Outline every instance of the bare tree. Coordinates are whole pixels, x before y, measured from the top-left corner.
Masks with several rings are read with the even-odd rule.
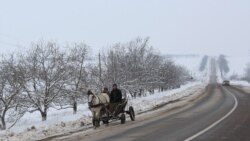
[[[57,99],[57,104],[59,104],[61,108],[65,108],[72,107],[73,111],[74,115],[77,111],[77,106],[78,102],[82,100],[82,101],[86,100],[86,95],[84,95],[87,91],[88,85],[88,81],[87,76],[88,78],[88,73],[86,69],[86,65],[88,57],[88,52],[89,48],[86,44],[82,43],[75,43],[68,47],[69,50],[67,56],[67,62],[66,67],[69,74],[69,81],[67,81],[66,86],[64,92],[64,96]],[[67,106],[68,104],[72,106]]]
[[[27,83],[23,86],[25,94],[28,96],[32,109],[31,111],[35,111],[38,110],[41,114],[43,121],[47,119],[47,111],[52,105],[55,99],[59,98],[61,93],[65,88],[66,81],[69,81],[68,72],[65,66],[65,54],[60,51],[58,45],[53,42],[44,42],[42,41],[33,45],[29,53],[24,57],[22,69],[26,69],[26,72],[23,77]]]
[[[20,73],[22,73],[18,70],[17,66],[18,64],[14,57],[14,55],[11,55],[7,57],[3,57],[0,63],[0,129],[4,130],[5,129],[7,128],[6,122],[13,124],[8,127],[10,128],[23,116],[27,108],[24,102],[25,96],[21,95],[22,91],[22,87],[23,81],[21,77],[19,77]]]
[[[160,86],[160,91],[162,91],[166,89],[170,89],[178,87],[182,84],[186,82],[188,79],[186,78],[189,78],[189,74],[187,73],[186,69],[180,66],[175,65],[173,61],[169,60],[166,60],[162,65],[160,71],[159,70],[159,75],[161,82],[159,86]]]

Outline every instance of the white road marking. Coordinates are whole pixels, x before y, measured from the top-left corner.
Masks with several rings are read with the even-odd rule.
[[[226,90],[234,99],[235,103],[233,108],[224,116],[220,119],[209,126],[201,131],[190,137],[184,140],[185,141],[191,141],[203,134],[205,133],[220,123],[232,114],[236,109],[238,105],[238,101],[236,97],[230,92],[227,90]]]

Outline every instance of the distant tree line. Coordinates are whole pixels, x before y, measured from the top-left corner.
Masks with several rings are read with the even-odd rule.
[[[86,94],[88,89],[98,92],[105,87],[110,87],[114,82],[118,84],[120,88],[129,94],[133,97],[144,95],[147,93],[153,94],[155,90],[161,91],[178,87],[190,79],[190,77],[186,69],[180,66],[176,65],[173,61],[164,59],[158,52],[157,53],[149,43],[149,38],[138,38],[125,44],[119,43],[115,44],[95,57],[91,57],[90,52],[90,47],[84,43],[78,43],[70,44],[63,48],[57,42],[43,41],[33,43],[28,51],[22,54],[14,53],[10,55],[2,55],[0,62],[0,129],[5,130],[7,127],[6,123],[10,124],[8,128],[12,126],[27,112],[32,112],[39,111],[43,121],[47,119],[47,113],[50,108],[62,109],[67,108],[72,108],[75,114],[77,110],[78,103],[83,103],[87,101]]]
[[[199,71],[204,71],[206,66],[207,66],[208,60],[208,56],[206,54],[205,57],[204,55],[200,64]]]
[[[218,63],[218,64],[220,71],[221,77],[224,78],[224,75],[228,73],[230,69],[229,70],[228,62],[225,55],[220,55],[217,61]]]

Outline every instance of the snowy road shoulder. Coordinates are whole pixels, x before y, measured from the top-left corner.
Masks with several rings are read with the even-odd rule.
[[[247,93],[250,93],[250,83],[246,81],[232,81],[229,83],[233,86],[235,86],[241,89]]]
[[[167,91],[162,92],[147,96],[148,97],[143,97],[131,100],[128,106],[132,105],[135,109],[136,113],[144,112],[158,107],[161,105],[182,99],[183,98],[194,94],[198,91],[202,90],[207,85],[200,82],[194,82],[183,86],[181,88]]]

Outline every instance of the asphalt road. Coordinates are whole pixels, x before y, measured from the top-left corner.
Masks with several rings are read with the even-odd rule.
[[[183,141],[222,141],[222,140],[229,141],[250,141],[250,94],[244,92],[237,88],[230,86],[222,86],[216,83],[215,66],[212,60],[212,72],[210,78],[210,83],[204,96],[193,102],[190,106],[178,109],[176,112],[168,113],[160,115],[152,115],[152,119],[141,122],[128,122],[128,124],[98,129],[92,133],[83,135],[79,134],[74,136],[54,140],[81,140],[85,141],[89,140],[112,141]]]
[[[226,87],[225,89],[227,93],[232,93],[236,96],[238,103],[238,105],[236,109],[229,117],[222,121],[222,122],[206,133],[200,136],[196,139],[194,140],[214,141],[250,141],[250,108],[250,94],[243,91],[237,88],[233,87]]]
[[[139,141],[154,141],[152,140],[161,141],[183,141],[201,131],[205,129],[228,113],[234,106],[235,102],[231,95],[227,94],[227,89],[215,84],[211,84],[209,87],[208,93],[205,97],[198,101],[192,106],[185,110],[174,114],[163,117],[157,120],[125,131],[117,134],[108,133],[111,135],[109,137],[101,138],[97,140],[108,141],[115,141],[119,140],[126,141],[134,140]],[[233,132],[229,128],[235,129],[239,125],[234,123],[237,122],[241,125],[242,124],[241,120],[235,120],[234,116],[240,118],[240,116],[233,114],[221,124],[215,128],[210,129],[211,132],[205,133],[197,138],[194,138],[194,140],[205,140],[209,141],[220,140],[236,140],[229,136]],[[232,119],[232,124],[227,123],[227,120]],[[229,135],[226,139],[224,135]],[[95,141],[95,138],[90,139]],[[230,128],[227,126],[231,125]],[[245,132],[250,131],[246,130]],[[249,119],[250,122],[250,116]]]

